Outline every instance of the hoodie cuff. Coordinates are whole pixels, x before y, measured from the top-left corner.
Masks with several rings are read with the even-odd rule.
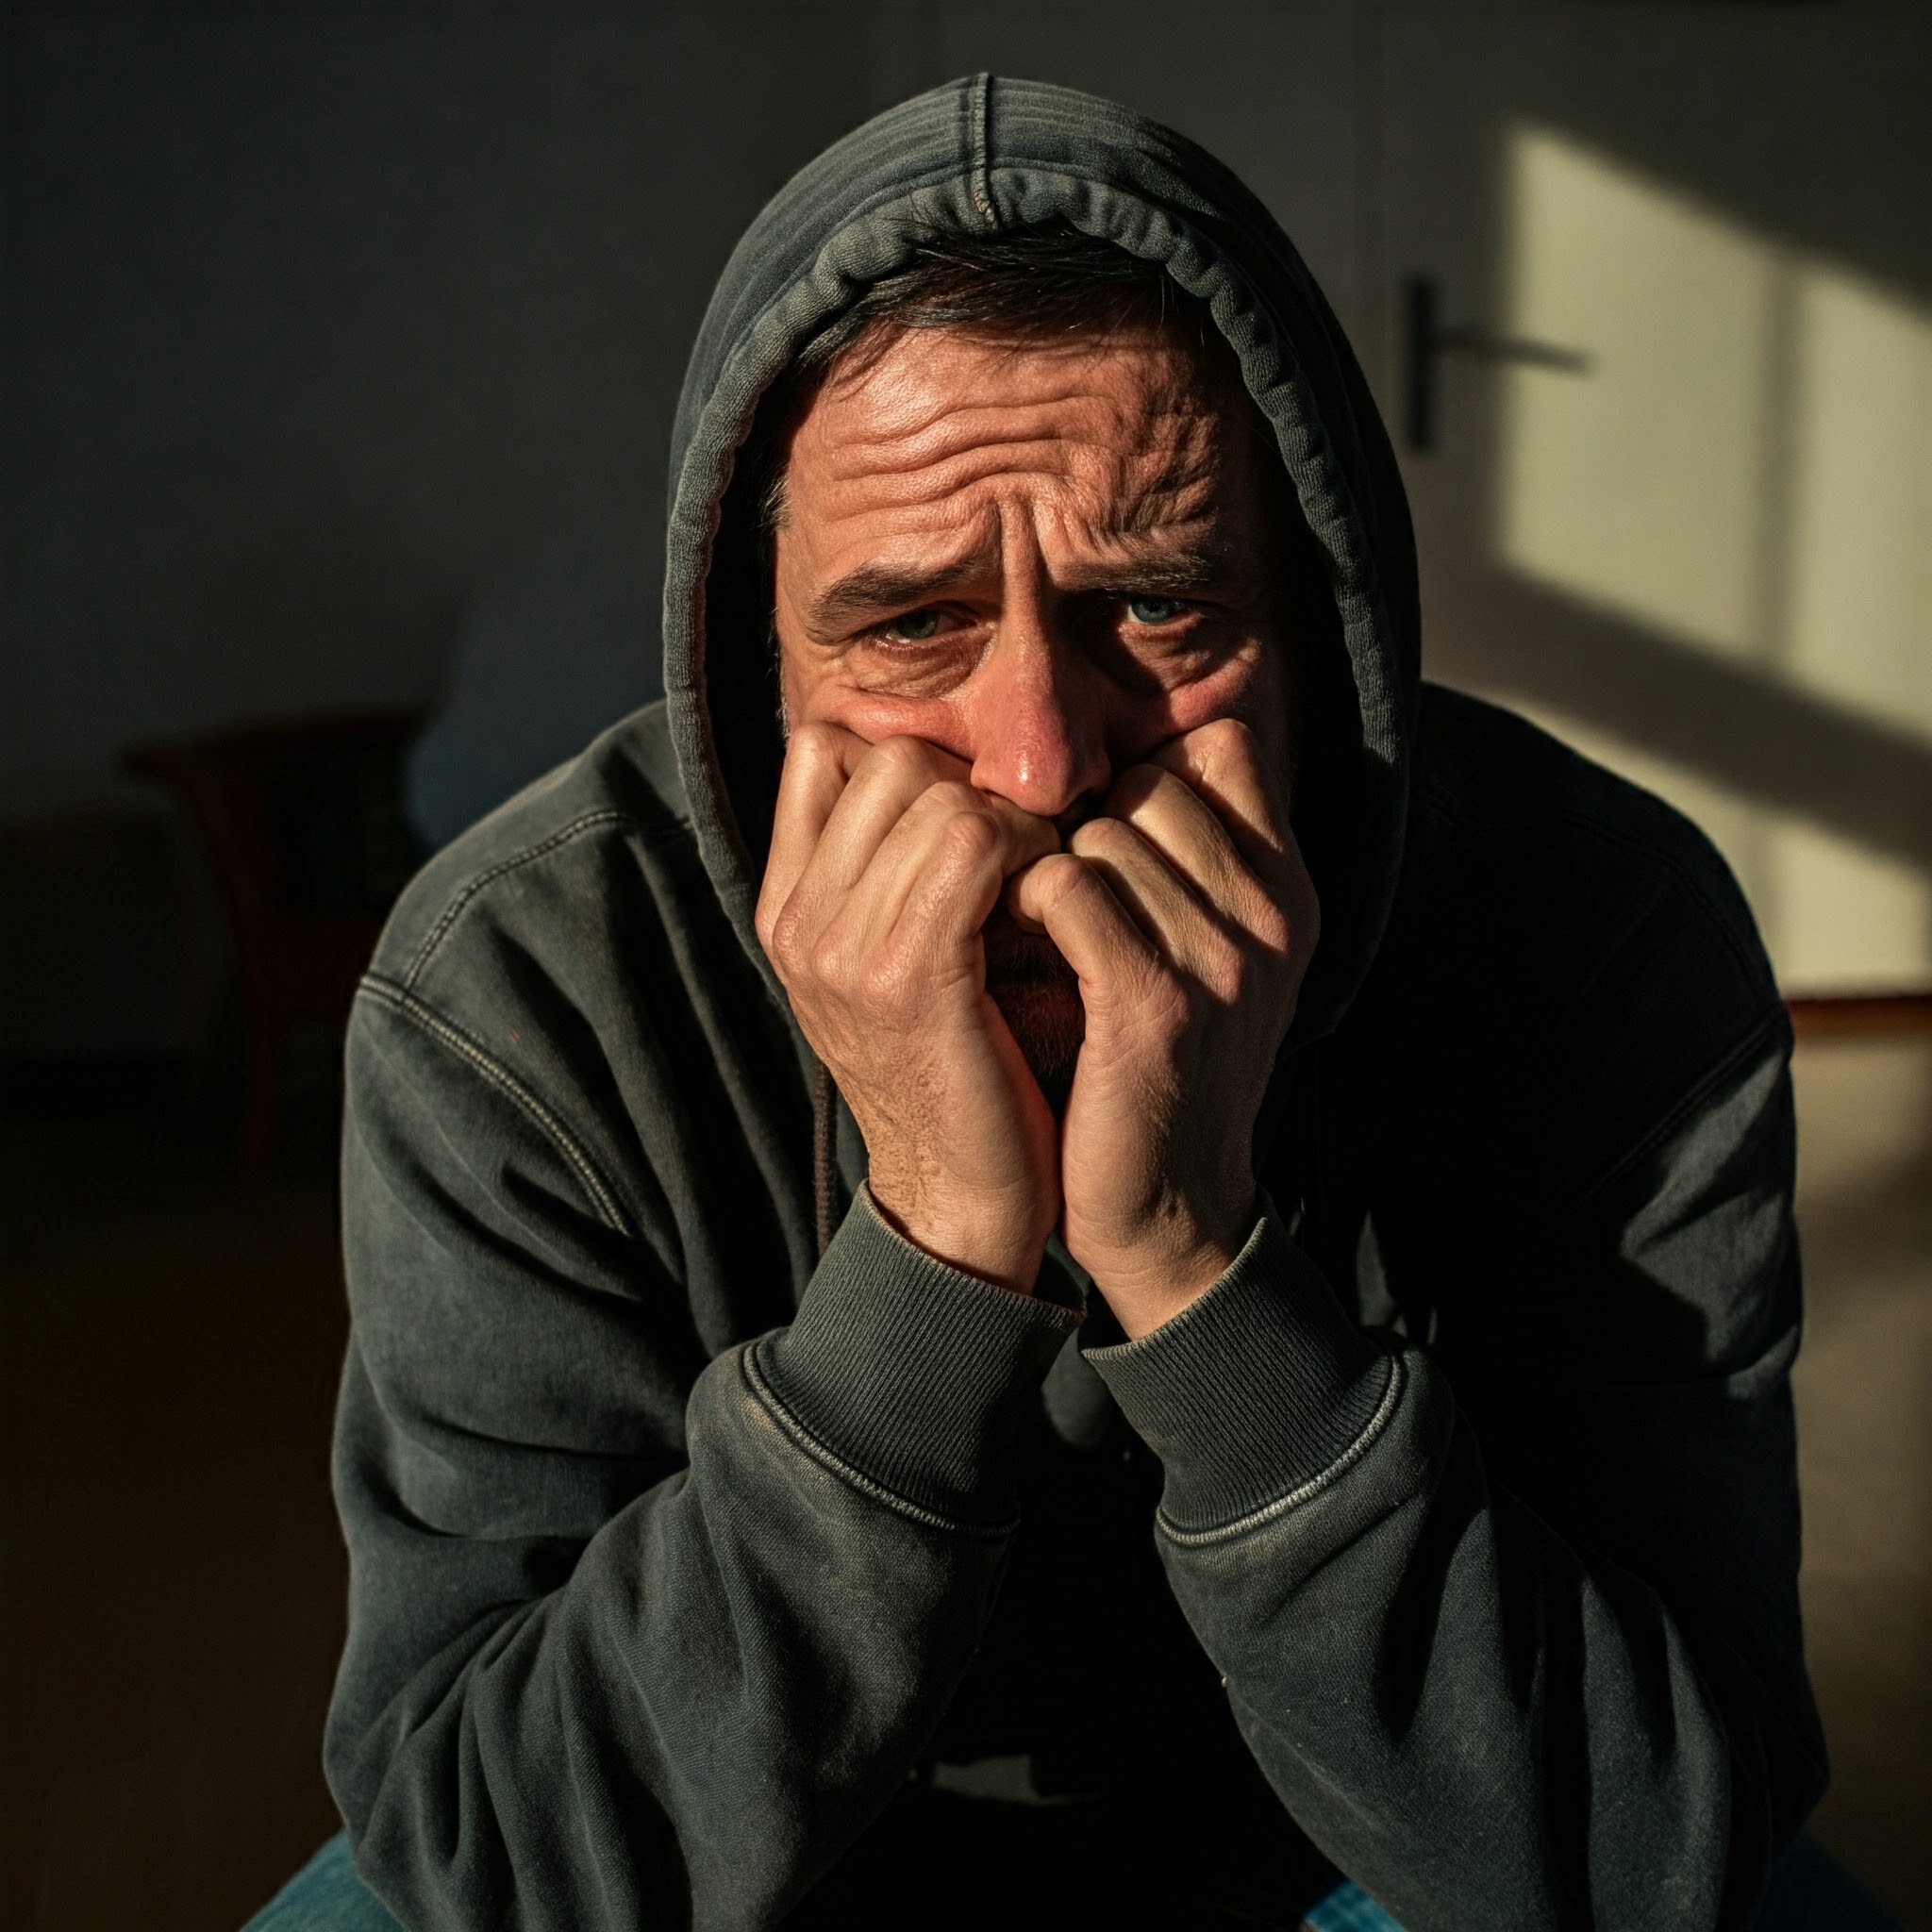
[[[1358,1442],[1376,1419],[1390,1390],[1393,1363],[1342,1310],[1322,1274],[1288,1238],[1270,1207],[1235,1261],[1213,1287],[1175,1316],[1136,1341],[1083,1351],[1133,1426],[1162,1461],[1166,1478],[1161,1509],[1167,1526],[1185,1534],[1223,1529],[1281,1500],[1335,1467]]]
[[[932,1257],[889,1226],[862,1186],[808,1285],[791,1323],[753,1345],[751,1372],[791,1423],[843,1469],[948,1523],[987,1527],[1010,1524],[1017,1503],[1017,1441],[1020,1426],[1066,1336],[1081,1320],[1079,1311],[998,1288]]]

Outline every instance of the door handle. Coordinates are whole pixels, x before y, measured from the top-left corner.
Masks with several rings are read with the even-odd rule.
[[[1404,278],[1406,334],[1405,426],[1409,449],[1424,453],[1437,448],[1439,425],[1438,359],[1446,353],[1459,353],[1488,361],[1525,364],[1574,375],[1588,374],[1593,361],[1586,352],[1527,339],[1496,335],[1474,325],[1444,323],[1441,285],[1435,276],[1418,274]]]

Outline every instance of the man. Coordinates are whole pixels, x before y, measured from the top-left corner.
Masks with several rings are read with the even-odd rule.
[[[1197,149],[1103,102],[984,76],[911,101],[821,156],[760,216],[727,267],[695,351],[675,437],[665,619],[666,696],[439,858],[391,921],[352,1029],[344,1216],[354,1318],[336,1464],[355,1582],[327,1762],[365,1875],[410,1926],[1035,1923],[1289,1925],[1340,1867],[1413,1927],[1741,1925],[1824,1780],[1798,1625],[1790,1367],[1798,1331],[1787,1025],[1745,909],[1712,852],[1682,820],[1502,713],[1419,684],[1413,554],[1396,469],[1347,347],[1291,249],[1251,196]]]

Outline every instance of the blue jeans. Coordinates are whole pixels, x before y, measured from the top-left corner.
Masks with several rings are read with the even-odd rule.
[[[338,1834],[266,1905],[247,1924],[242,1932],[402,1932],[397,1922],[355,1872],[346,1834]]]
[[[1802,1837],[1779,1861],[1754,1932],[1902,1932],[1897,1923],[1809,1836]],[[345,1836],[339,1834],[243,1928],[243,1932],[402,1932],[394,1919],[355,1874]],[[1339,1889],[1311,1911],[1307,1923],[1319,1932],[1402,1932],[1402,1928],[1352,1884]]]

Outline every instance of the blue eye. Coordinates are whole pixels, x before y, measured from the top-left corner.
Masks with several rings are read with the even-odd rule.
[[[1129,597],[1126,601],[1126,608],[1131,619],[1138,625],[1156,625],[1167,624],[1182,613],[1186,607],[1177,599],[1148,595]]]
[[[935,610],[925,609],[911,612],[892,621],[887,628],[893,635],[905,641],[913,642],[928,641],[937,635],[941,622],[941,613]]]

